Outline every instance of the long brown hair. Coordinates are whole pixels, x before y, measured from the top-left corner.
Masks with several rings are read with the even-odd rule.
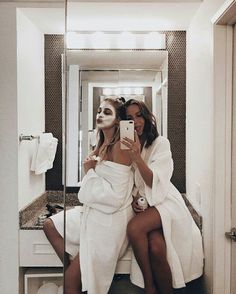
[[[105,147],[103,151],[105,156],[108,152],[110,152],[115,143],[119,141],[120,139],[120,128],[119,121],[122,120],[126,119],[125,109],[124,104],[125,101],[124,98],[112,98],[108,97],[103,100],[109,103],[115,108],[116,114],[116,121],[114,125],[115,129],[114,131],[114,135],[111,141]],[[103,145],[104,141],[104,134],[102,130],[100,128],[98,131],[98,142],[96,147],[96,151],[98,151],[101,146]],[[104,155],[103,157],[100,159],[104,159]]]
[[[145,122],[143,133],[144,138],[146,142],[145,147],[146,148],[148,148],[152,143],[159,135],[157,128],[156,120],[155,117],[145,104],[144,102],[133,99],[129,99],[125,104],[126,111],[130,105],[136,105],[139,107],[140,111],[141,114]]]

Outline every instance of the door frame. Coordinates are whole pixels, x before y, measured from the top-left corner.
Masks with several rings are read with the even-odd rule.
[[[227,240],[224,233],[231,230],[231,155],[232,125],[232,77],[233,61],[232,57],[233,53],[232,49],[233,43],[233,28],[226,16],[235,8],[235,1],[230,0],[225,3],[218,11],[212,19],[213,27],[213,86],[214,108],[214,165],[213,198],[213,232],[212,241],[213,247],[212,272],[213,276],[212,287],[213,294],[230,294],[231,282],[231,241]]]

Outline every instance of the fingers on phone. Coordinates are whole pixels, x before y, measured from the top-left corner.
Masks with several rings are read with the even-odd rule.
[[[131,143],[135,142],[129,138],[125,137],[123,138],[130,143]]]
[[[121,142],[120,140],[121,144],[125,145],[126,147],[130,148],[130,143],[125,142],[127,141],[121,140]]]
[[[136,143],[139,139],[138,136],[136,129],[134,132],[135,138]]]

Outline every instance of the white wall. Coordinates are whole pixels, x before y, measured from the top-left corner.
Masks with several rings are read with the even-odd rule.
[[[17,9],[17,86],[18,108],[18,135],[22,134],[27,135],[38,135],[45,131],[45,102],[44,79],[44,35],[24,14],[20,9]],[[19,210],[27,204],[35,199],[45,191],[45,174],[37,175],[30,171],[30,167],[33,154],[36,151],[37,143],[36,139],[32,141],[22,141],[19,145],[19,198]]]
[[[16,11],[11,6],[0,3],[0,34],[1,38],[0,47],[0,62],[1,66],[0,77],[0,83],[1,87],[0,96],[0,181],[1,192],[0,219],[0,230],[1,234],[0,243],[0,293],[18,293],[18,225],[19,221],[18,214],[18,136],[17,131],[18,127],[17,116],[17,90],[16,86],[17,80],[17,76],[16,67],[17,63],[16,40]]]
[[[20,43],[26,41],[26,36],[20,29],[17,35],[17,16],[16,7],[63,7],[64,3],[40,3],[0,2],[0,63],[1,67],[0,76],[0,180],[1,194],[0,217],[0,293],[19,293],[19,258],[18,254],[19,246],[19,222],[18,195],[26,193],[33,196],[43,191],[42,181],[38,182],[31,176],[29,176],[28,171],[29,157],[26,152],[25,148],[29,148],[31,142],[26,142],[27,147],[19,146],[19,137],[20,132],[43,131],[42,120],[43,96],[44,90],[39,86],[42,81],[42,75],[40,79],[35,79],[34,75],[42,74],[43,68],[42,50],[43,43],[38,30],[26,19],[21,18],[22,24],[21,30],[26,25],[28,37],[25,49],[29,56],[23,56],[22,47],[17,47],[17,40]],[[26,86],[21,88],[22,85],[18,82],[18,78]],[[27,58],[27,64],[22,64]],[[36,47],[40,45],[40,52]],[[20,105],[24,99],[22,109]],[[27,73],[33,69],[30,75]],[[32,96],[35,101],[32,103]],[[40,120],[39,124],[35,123]]]
[[[213,109],[214,104],[213,89],[213,26],[210,20],[225,0],[205,0],[201,5],[194,17],[187,32],[187,81],[186,118],[186,185],[187,195],[196,208],[199,209],[203,217],[203,229],[204,247],[206,259],[205,266],[205,275],[207,287],[207,293],[211,293],[212,288],[212,212],[214,196],[212,192],[213,184],[213,132],[214,128],[213,121],[214,116]]]

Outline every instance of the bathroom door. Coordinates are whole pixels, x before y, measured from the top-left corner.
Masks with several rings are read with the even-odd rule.
[[[233,57],[233,97],[232,116],[233,120],[232,121],[232,195],[231,193],[232,201],[232,228],[236,228],[236,25],[234,25],[234,37],[233,46],[234,50]],[[236,294],[236,285],[235,281],[236,273],[236,241],[232,240],[231,262],[231,294]]]

